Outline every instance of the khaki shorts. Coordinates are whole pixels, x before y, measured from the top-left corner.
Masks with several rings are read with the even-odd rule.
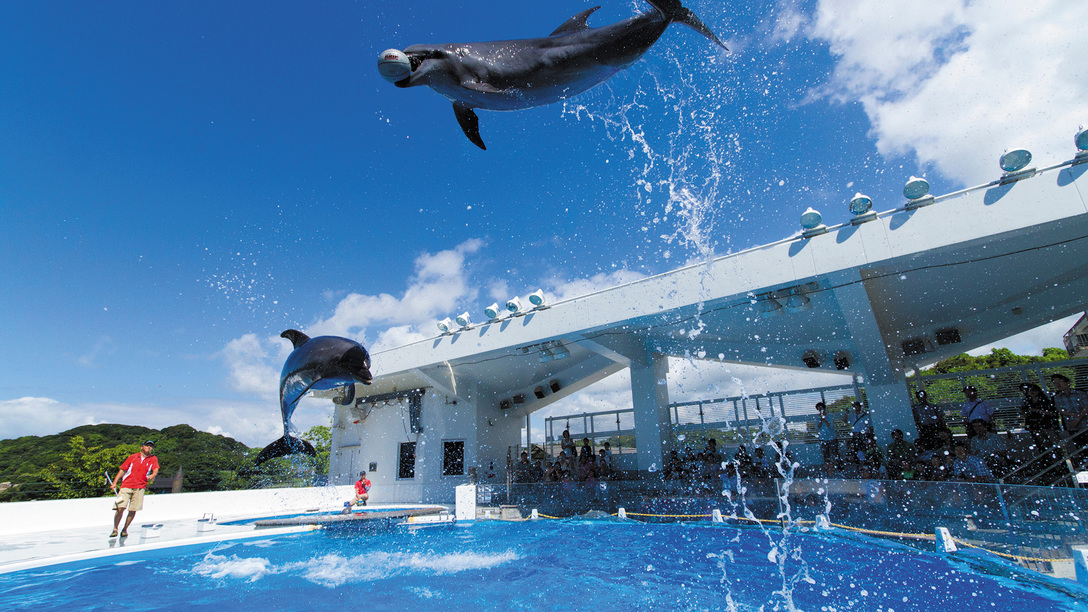
[[[136,512],[142,510],[145,489],[140,489],[122,488],[118,490],[113,509],[116,510],[127,508],[131,512]]]

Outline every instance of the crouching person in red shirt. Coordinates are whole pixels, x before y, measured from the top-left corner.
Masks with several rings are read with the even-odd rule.
[[[366,471],[362,471],[358,481],[354,484],[355,490],[355,496],[352,502],[345,502],[345,507],[342,513],[348,513],[353,505],[358,504],[365,506],[369,497],[368,491],[371,489],[371,481],[366,478]]]
[[[111,538],[117,536],[122,517],[127,509],[128,517],[120,534],[122,538],[128,536],[128,529],[137,511],[142,510],[144,493],[147,486],[153,482],[159,471],[157,457],[153,455],[154,441],[146,441],[141,447],[140,452],[130,455],[122,464],[111,485],[111,489],[118,494],[114,504],[115,515],[114,520],[114,528],[110,535]]]

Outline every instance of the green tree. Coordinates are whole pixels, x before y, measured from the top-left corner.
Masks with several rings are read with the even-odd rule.
[[[106,475],[112,478],[118,468],[127,456],[138,451],[138,447],[132,444],[116,446],[111,448],[93,447],[87,448],[83,436],[75,435],[69,441],[67,450],[63,452],[60,459],[40,471],[38,475],[47,486],[46,497],[59,499],[97,497],[106,493]]]
[[[301,437],[311,443],[314,447],[317,453],[315,459],[315,474],[327,476],[331,454],[331,427],[322,425],[316,425],[307,430]]]

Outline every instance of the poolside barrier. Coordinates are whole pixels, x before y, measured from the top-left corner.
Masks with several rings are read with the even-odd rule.
[[[141,538],[144,539],[156,538],[160,536],[160,531],[164,524],[143,524],[142,527]]]
[[[197,533],[200,534],[213,531],[216,529],[217,520],[212,513],[205,513],[202,518],[197,520]]]
[[[723,518],[720,510],[715,508],[712,512],[711,518],[712,522],[719,523],[723,523]]]
[[[627,519],[627,514],[625,508],[621,507],[618,510],[617,514],[618,518],[623,519]]]
[[[1077,582],[1084,585],[1088,585],[1088,549],[1073,549],[1076,577]]]
[[[539,514],[537,509],[533,508],[531,512],[530,519],[535,520],[540,518]]]
[[[457,521],[475,521],[477,512],[477,496],[476,485],[470,484],[458,485],[455,489],[455,517]],[[488,514],[487,518],[491,518]]]
[[[947,528],[943,527],[937,527],[935,532],[936,538],[936,550],[940,553],[948,553],[957,552],[958,548],[954,539]]]

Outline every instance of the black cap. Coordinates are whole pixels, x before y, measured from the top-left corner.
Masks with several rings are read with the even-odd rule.
[[[149,441],[145,441],[142,445],[143,445],[154,447],[155,446],[155,442],[151,440],[147,440]]]

